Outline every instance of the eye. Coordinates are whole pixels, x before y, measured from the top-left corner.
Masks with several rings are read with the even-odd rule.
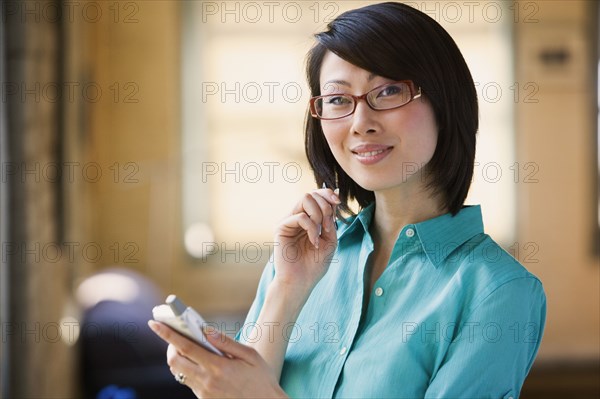
[[[351,99],[345,96],[330,96],[325,99],[325,104],[338,105],[346,105],[351,103]]]
[[[387,97],[397,95],[402,93],[403,91],[403,85],[390,85],[383,88],[378,92],[377,97]]]

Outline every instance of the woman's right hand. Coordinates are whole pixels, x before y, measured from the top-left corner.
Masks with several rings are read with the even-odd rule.
[[[276,229],[274,255],[275,280],[292,292],[302,295],[309,295],[314,287],[326,272],[337,245],[337,237],[334,218],[336,205],[340,203],[338,195],[328,188],[321,188],[306,194],[294,207],[291,213],[284,219]]]

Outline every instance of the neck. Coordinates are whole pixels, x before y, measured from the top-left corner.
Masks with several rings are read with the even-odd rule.
[[[441,196],[433,196],[432,193],[421,186],[412,189],[404,187],[395,187],[391,189],[375,192],[375,212],[373,221],[371,227],[371,231],[374,239],[382,245],[393,245],[403,227],[409,224],[417,223],[437,217],[448,212],[442,205]]]

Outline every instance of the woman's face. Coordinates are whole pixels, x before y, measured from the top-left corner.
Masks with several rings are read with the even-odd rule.
[[[419,186],[425,183],[420,172],[433,156],[436,147],[438,131],[433,110],[429,102],[421,97],[399,108],[382,111],[372,110],[365,101],[359,101],[353,114],[337,120],[321,120],[323,132],[334,156],[345,172],[358,184],[365,189],[372,191],[378,191],[415,185]],[[327,52],[322,63],[320,78],[321,94],[341,93],[361,95],[381,85],[394,81],[378,76],[347,62],[331,52]]]

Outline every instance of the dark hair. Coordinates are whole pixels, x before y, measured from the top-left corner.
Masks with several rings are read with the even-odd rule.
[[[312,97],[320,94],[320,72],[323,59],[328,50],[350,63],[377,75],[394,80],[412,80],[431,103],[439,130],[437,146],[432,158],[427,165],[428,187],[443,196],[443,204],[454,216],[462,207],[472,181],[478,120],[478,105],[474,83],[463,56],[452,38],[434,19],[412,7],[399,3],[388,2],[376,4],[345,12],[328,24],[327,30],[315,35],[317,42],[307,55],[307,75]],[[374,201],[374,193],[361,187],[345,173],[335,159],[324,137],[320,120],[313,118],[308,112],[305,127],[305,151],[319,187],[324,182],[330,187],[339,187],[341,203],[338,207],[338,212],[352,213],[347,202],[355,198],[362,209]]]

